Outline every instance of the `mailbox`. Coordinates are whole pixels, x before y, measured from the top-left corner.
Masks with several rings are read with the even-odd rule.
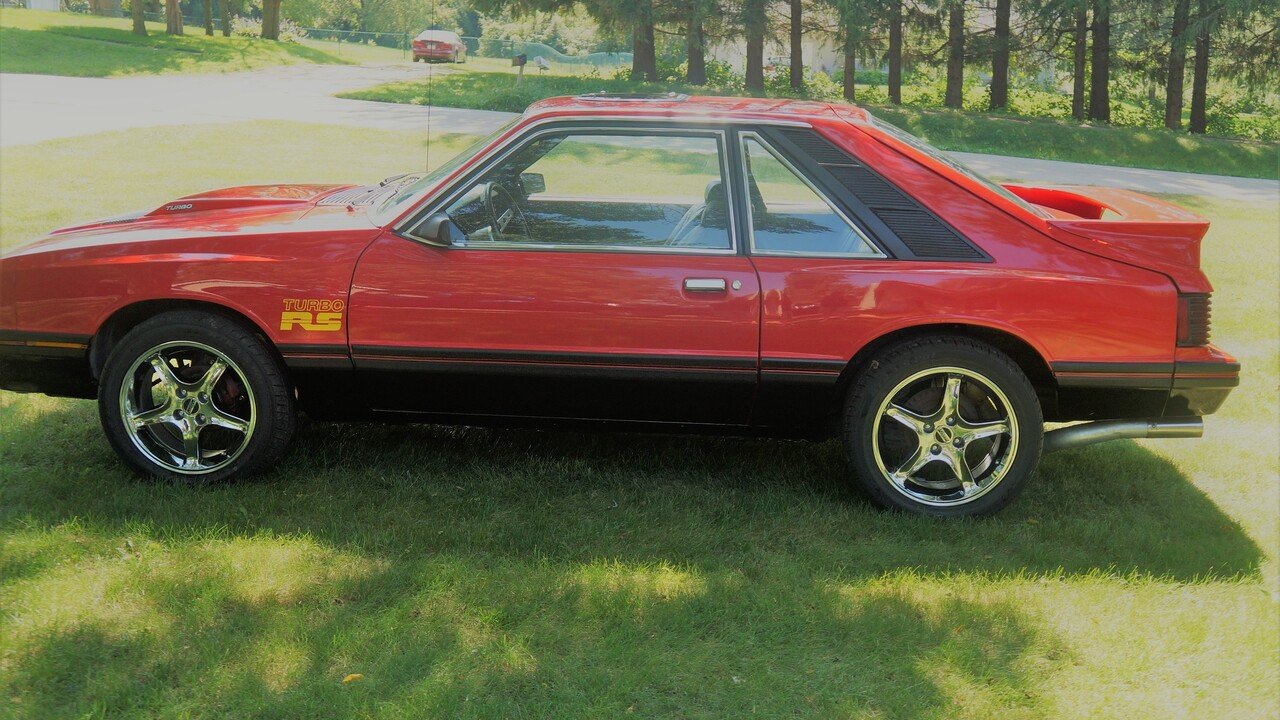
[[[519,67],[523,67],[527,62],[527,55],[522,53],[517,55],[513,56],[511,62],[512,66]]]

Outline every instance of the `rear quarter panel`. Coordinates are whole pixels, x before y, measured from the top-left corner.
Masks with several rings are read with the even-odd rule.
[[[1033,346],[1047,362],[1072,361],[1117,362],[1171,362],[1176,337],[1176,288],[1163,274],[1095,256],[1058,243],[1033,227],[929,169],[912,158],[873,139],[859,127],[835,121],[818,128],[829,139],[884,176],[986,251],[993,263],[964,263],[885,260],[826,260],[756,257],[764,295],[763,354],[788,353],[824,359],[848,359],[866,344],[888,332],[916,325],[952,322],[993,328],[1014,334]]]

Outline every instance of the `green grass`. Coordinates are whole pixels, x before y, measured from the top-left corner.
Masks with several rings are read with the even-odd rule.
[[[1275,717],[1280,702],[1277,505],[1278,348],[1276,206],[1188,197],[1178,199],[1214,221],[1203,257],[1215,285],[1215,338],[1245,361],[1244,381],[1200,441],[1121,442],[1046,457],[1024,496],[1000,516],[980,522],[935,522],[878,512],[848,490],[837,444],[441,429],[436,427],[307,424],[281,469],[257,481],[199,490],[144,483],[129,476],[107,448],[93,403],[0,393],[0,694],[15,717],[467,717],[1240,718]],[[417,164],[424,151],[420,133],[363,131],[358,147],[345,129],[277,122],[147,130],[148,143],[165,153],[137,152],[134,131],[6,149],[0,171],[3,243],[90,216],[156,205],[178,193],[236,182],[375,179]],[[461,139],[432,144],[444,157]]]
[[[991,115],[951,110],[875,106],[868,109],[878,117],[923,138],[940,149],[1029,157],[1104,165],[1114,165],[1244,177],[1280,179],[1280,144],[1195,135],[1156,129],[1083,125],[1059,120]]]
[[[10,8],[0,10],[0,72],[92,77],[101,77],[178,72],[233,72],[277,65],[305,63],[348,64],[355,60],[307,44],[264,41],[256,38],[205,36],[202,27],[187,27],[185,36],[166,36],[163,24],[147,23],[149,37],[132,35],[129,18],[107,18]]]
[[[529,104],[548,97],[580,94],[602,90],[612,92],[664,91],[670,86],[651,83],[642,83],[599,77],[551,74],[539,75],[537,70],[528,70],[520,86],[515,85],[516,75],[511,67],[504,71],[476,70],[468,65],[456,66],[464,71],[437,76],[431,80],[430,95],[432,104],[447,107],[459,107],[508,112],[523,112]],[[339,97],[373,101],[427,105],[428,87],[426,82],[406,81],[385,84],[365,89],[341,93]]]
[[[1070,122],[955,111],[872,105],[872,113],[915,134],[944,149],[1090,163],[1272,179],[1280,177],[1280,148],[1277,144],[1183,134],[1150,129],[1088,126]],[[431,89],[431,103],[441,106],[520,112],[533,102],[548,97],[606,90],[612,92],[652,92],[672,90],[704,94],[708,89],[680,85],[645,83],[586,76],[528,76],[518,89],[512,72],[508,72],[467,72],[434,78]],[[345,98],[426,105],[428,87],[423,80],[391,83],[341,94]]]

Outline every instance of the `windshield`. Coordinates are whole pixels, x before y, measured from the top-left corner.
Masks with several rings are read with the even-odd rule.
[[[489,135],[477,141],[441,165],[432,170],[416,174],[416,180],[406,176],[398,182],[403,184],[396,192],[381,203],[370,215],[378,225],[390,222],[426,192],[434,188],[439,182],[452,173],[485,148],[497,138],[506,132],[520,120],[518,116]]]
[[[877,128],[906,144],[971,179],[982,184],[1007,200],[1041,217],[1043,213],[999,184],[992,181],[974,171],[953,158],[915,136],[878,118],[872,118]]]

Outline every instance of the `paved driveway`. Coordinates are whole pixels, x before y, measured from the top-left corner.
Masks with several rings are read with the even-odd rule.
[[[0,74],[0,147],[129,128],[269,119],[327,123],[391,129],[424,129],[426,113],[425,107],[340,99],[333,94],[388,82],[422,79],[432,72],[450,72],[439,65],[407,64],[380,66],[294,65],[239,73],[141,76],[109,79],[12,74]],[[511,114],[435,107],[431,111],[432,129],[448,132],[484,133],[506,121]]]
[[[382,66],[297,65],[226,74],[144,76],[110,79],[0,74],[0,147],[113,130],[164,125],[230,122],[263,119],[316,122],[388,129],[426,130],[428,111],[426,107],[338,99],[333,94],[386,82],[425,78],[430,72],[450,72],[441,66],[406,64]],[[1256,201],[1280,202],[1280,182],[1273,181],[963,153],[953,155],[980,172],[1002,179],[1052,184],[1104,184],[1151,192],[1187,193]],[[435,107],[430,110],[431,128],[436,131],[481,134],[493,129],[512,116],[508,113]]]

